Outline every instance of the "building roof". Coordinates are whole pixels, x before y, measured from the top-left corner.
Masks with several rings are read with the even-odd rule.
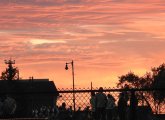
[[[22,80],[11,80],[13,81],[5,80],[0,80],[0,93],[30,93],[28,92],[33,93],[57,93],[57,90],[55,85],[53,81],[49,81],[48,79],[34,79],[32,80],[24,79]]]

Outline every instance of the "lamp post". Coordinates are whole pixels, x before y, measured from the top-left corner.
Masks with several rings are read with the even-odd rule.
[[[68,64],[71,64],[72,68],[72,72],[73,82],[73,109],[75,113],[75,89],[74,76],[74,64],[73,60],[70,62],[66,62],[66,64],[65,69],[68,70],[69,68],[68,69]]]

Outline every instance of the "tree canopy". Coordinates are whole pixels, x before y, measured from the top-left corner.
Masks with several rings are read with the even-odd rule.
[[[18,80],[19,78],[19,71],[17,67],[13,67],[12,65],[12,61],[10,60],[6,63],[8,64],[8,68],[5,69],[7,70],[4,70],[1,74],[0,79],[5,80]]]
[[[127,74],[119,76],[119,81],[117,85],[118,88],[140,88],[138,89],[144,88],[148,88],[153,89],[153,91],[151,92],[148,91],[147,94],[144,95],[139,92],[137,92],[138,97],[140,96],[142,98],[149,97],[149,96],[153,98],[154,99],[154,103],[156,107],[156,110],[159,111],[159,107],[160,109],[162,102],[164,105],[165,97],[165,93],[163,89],[165,89],[165,64],[161,64],[160,66],[151,68],[151,70],[152,71],[148,72],[142,76],[139,76],[137,75],[133,72],[128,72]],[[155,89],[161,89],[159,90],[154,90]]]
[[[152,87],[153,77],[152,79],[152,74],[150,73],[149,72],[144,75],[145,76],[140,77],[133,72],[128,72],[128,73],[119,77],[119,83],[117,85],[118,88],[140,88],[138,89],[143,88],[148,88]]]

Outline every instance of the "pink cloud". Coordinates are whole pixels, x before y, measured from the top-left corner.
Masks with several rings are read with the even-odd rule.
[[[7,0],[2,0],[0,4],[1,9],[0,14],[0,39],[1,43],[0,48],[1,60],[12,57],[18,61],[19,65],[25,69],[27,68],[22,75],[27,77],[30,73],[25,71],[30,71],[39,76],[40,65],[49,71],[44,74],[43,68],[40,72],[49,77],[55,79],[51,72],[54,70],[59,74],[57,80],[61,86],[59,78],[65,74],[62,68],[65,62],[73,59],[76,61],[77,73],[78,80],[86,79],[84,84],[87,84],[89,78],[96,79],[97,84],[99,82],[98,78],[101,77],[105,80],[112,78],[106,75],[112,73],[114,80],[114,75],[121,74],[131,69],[144,72],[146,70],[152,65],[157,65],[165,60],[164,56],[163,58],[165,49],[164,42],[165,35],[164,30],[165,25],[164,22],[165,19],[164,14],[165,9],[164,4],[164,0],[138,0],[134,1],[130,0],[55,0],[30,0],[26,1],[24,0],[12,2]],[[91,75],[84,72],[85,71],[93,71]],[[85,78],[82,74],[87,74]],[[57,72],[59,68],[61,73]],[[147,60],[148,65],[145,64]],[[80,73],[78,73],[79,69]],[[45,41],[52,41],[48,42]]]

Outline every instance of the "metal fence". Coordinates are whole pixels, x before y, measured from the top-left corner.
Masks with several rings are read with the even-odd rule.
[[[59,95],[56,102],[56,97],[57,93],[43,92],[37,93],[39,92],[21,92],[21,91],[17,93],[0,93],[0,118],[11,118],[13,119],[17,117],[23,119],[23,116],[27,117],[31,119],[33,118],[38,119],[40,118],[49,119],[49,117],[55,118],[57,112],[55,112],[56,107],[55,104],[57,101],[57,108],[59,111],[59,115],[60,117],[60,112],[63,113],[60,110],[60,106],[64,103],[66,104],[66,108],[67,110],[71,110],[72,112],[67,111],[69,116],[72,120],[74,115],[78,115],[76,114],[71,114],[79,112],[83,113],[79,116],[83,116],[87,110],[90,114],[91,112],[91,106],[90,104],[91,92],[95,92],[95,93],[99,92],[98,88],[92,89],[87,89],[83,88],[85,89],[75,89],[74,91],[71,89],[58,89]],[[104,88],[103,92],[107,95],[110,94],[114,97],[116,106],[116,109],[118,106],[119,94],[124,92],[127,96],[128,102],[128,108],[131,108],[131,99],[133,95],[136,95],[138,100],[138,112],[139,116],[138,117],[141,115],[145,115],[146,117],[146,112],[151,111],[150,114],[154,115],[157,114],[165,114],[165,99],[161,96],[165,96],[165,89],[116,89]],[[152,95],[154,94],[158,96],[156,97],[161,97],[162,101],[158,102],[160,100],[155,100],[153,96]],[[54,120],[66,120],[56,117],[59,119],[51,119]],[[16,112],[12,114],[8,114],[13,112],[15,111]],[[132,113],[130,109],[128,113]],[[20,116],[20,112],[22,112],[22,116]],[[73,119],[75,120],[81,120],[83,119]],[[144,120],[140,118],[139,118],[138,120]],[[85,117],[83,120],[86,120]],[[75,105],[75,109],[74,111],[74,107]]]
[[[156,91],[158,92],[165,93],[165,90],[163,89],[116,89],[104,88],[103,92],[107,95],[108,94],[110,94],[115,98],[116,102],[115,100],[116,106],[119,98],[119,94],[122,92],[123,92],[127,93],[128,97],[128,106],[130,106],[130,99],[133,92],[138,98],[138,107],[151,109],[153,114],[165,114],[165,101],[163,101],[160,103],[159,103],[155,100],[151,94]],[[74,105],[75,103],[75,111],[80,110],[91,109],[90,100],[91,96],[91,92],[95,92],[96,93],[98,92],[98,88],[94,89],[77,89],[73,91],[72,89],[58,89],[60,95],[57,100],[57,105],[60,106],[63,104],[61,103],[65,103],[67,108],[71,108],[74,109]],[[73,95],[74,93],[75,95],[75,101],[74,103]]]

